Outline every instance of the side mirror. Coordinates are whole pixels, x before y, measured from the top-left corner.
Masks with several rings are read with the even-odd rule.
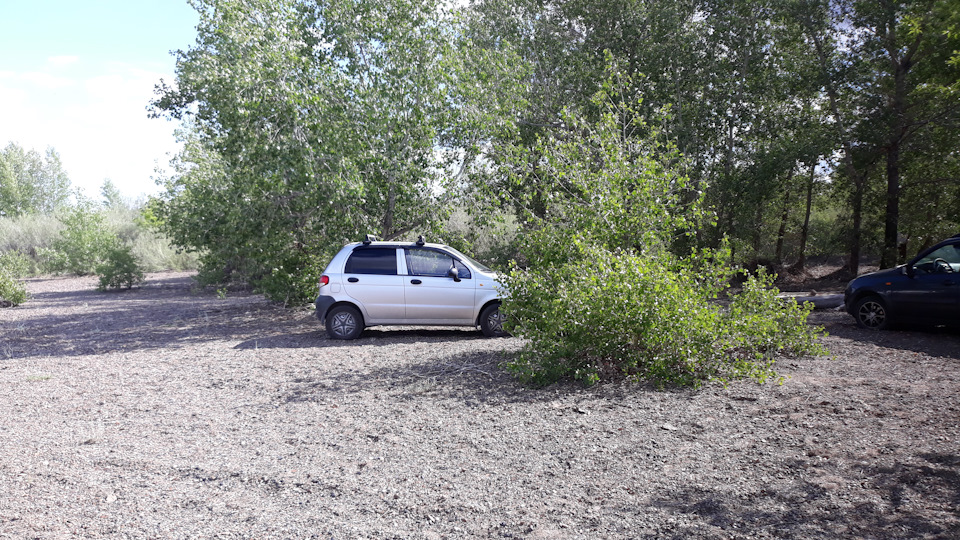
[[[902,272],[909,277],[912,278],[915,276],[915,269],[912,265],[908,264],[907,264],[903,266]]]
[[[454,283],[455,282],[460,282],[461,280],[459,277],[459,272],[457,268],[455,267],[451,267],[448,273],[448,276],[453,278]]]

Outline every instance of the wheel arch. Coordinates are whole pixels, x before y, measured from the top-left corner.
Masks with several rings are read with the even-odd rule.
[[[502,305],[502,299],[498,298],[494,298],[489,300],[482,305],[480,307],[476,314],[475,319],[475,325],[480,327],[480,318],[486,308],[492,305]]]
[[[889,309],[889,303],[885,295],[873,289],[865,288],[856,291],[852,294],[848,302],[845,307],[848,313],[852,314],[855,307],[862,299],[873,296],[876,297]]]
[[[330,304],[321,316],[317,316],[325,326],[327,315],[335,308],[342,306],[348,306],[355,309],[359,312],[364,328],[366,325],[367,316],[362,307],[353,302],[342,300]]]

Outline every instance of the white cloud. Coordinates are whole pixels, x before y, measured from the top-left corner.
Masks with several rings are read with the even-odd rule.
[[[76,64],[79,60],[79,56],[67,55],[57,56],[50,57],[46,60],[50,65],[57,66],[64,66],[72,64]]]
[[[0,106],[7,110],[3,114],[15,114],[15,111],[21,107],[23,102],[27,99],[28,93],[25,89],[15,86],[11,81],[15,78],[15,74],[8,72],[0,72]],[[9,122],[10,118],[4,118],[4,122]]]
[[[74,85],[75,81],[66,77],[62,77],[42,72],[28,72],[19,76],[19,78],[33,86],[42,89],[56,89],[69,87]]]
[[[51,146],[61,155],[63,164],[74,186],[83,189],[88,196],[97,197],[103,181],[109,178],[128,196],[157,192],[157,188],[151,179],[156,165],[166,166],[172,153],[180,149],[173,136],[175,124],[162,120],[150,119],[146,108],[153,97],[153,89],[162,77],[171,76],[114,63],[77,71],[75,62],[64,62],[60,65],[72,65],[68,76],[59,71],[18,73],[0,72],[0,146],[12,141],[26,147],[42,151]]]

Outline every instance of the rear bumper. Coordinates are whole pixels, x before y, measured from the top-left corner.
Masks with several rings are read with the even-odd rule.
[[[324,322],[327,313],[330,308],[335,302],[335,301],[332,297],[324,295],[319,295],[315,301],[316,311],[316,315],[318,319],[322,322]]]

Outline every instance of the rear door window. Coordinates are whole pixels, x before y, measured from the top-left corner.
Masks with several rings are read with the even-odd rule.
[[[344,272],[348,274],[397,275],[397,261],[396,248],[364,248],[354,250],[348,259],[346,263]]]

